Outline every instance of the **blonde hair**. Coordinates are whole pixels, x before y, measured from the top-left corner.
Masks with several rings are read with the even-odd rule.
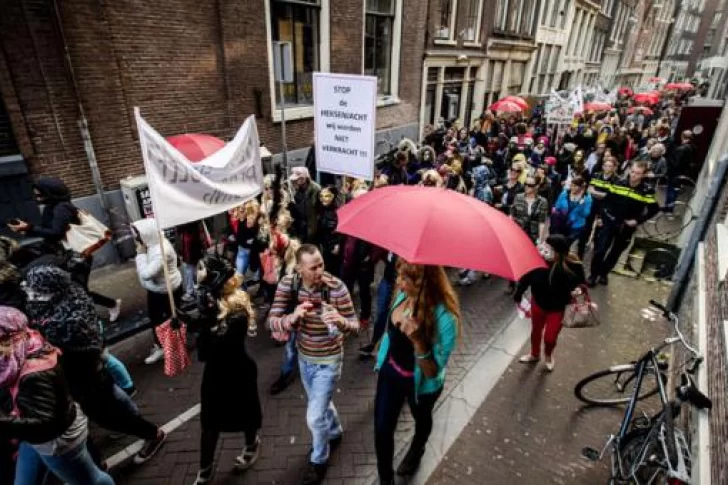
[[[443,179],[437,171],[433,169],[428,170],[423,173],[420,185],[432,186],[437,187],[442,187],[444,183]]]
[[[301,246],[301,242],[297,239],[291,238],[286,248],[283,258],[282,265],[284,270],[284,274],[287,275],[293,274],[296,264],[296,254],[298,250]]]
[[[439,266],[429,266],[412,264],[400,258],[397,262],[398,276],[407,278],[417,293],[416,306],[414,316],[423,322],[422,326],[426,343],[433,345],[437,330],[435,312],[436,307],[441,304],[452,314],[456,321],[456,333],[459,333],[461,316],[459,300],[443,267]]]
[[[247,292],[240,289],[245,277],[236,272],[232,277],[227,280],[223,286],[221,298],[218,301],[218,308],[219,312],[217,316],[218,320],[224,320],[228,315],[238,312],[242,312],[246,314],[248,321],[248,334],[252,337],[257,335],[257,330],[256,315],[250,297]]]
[[[273,221],[271,221],[271,225],[281,232],[286,233],[291,226],[293,222],[293,218],[289,211],[284,209],[279,211],[277,218]]]
[[[260,205],[257,200],[252,199],[243,204],[243,209],[245,217],[252,216],[256,216],[260,214]]]

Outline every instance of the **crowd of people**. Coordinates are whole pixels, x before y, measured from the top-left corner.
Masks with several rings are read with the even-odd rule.
[[[204,367],[201,389],[201,435],[199,470],[195,484],[209,483],[213,477],[215,452],[220,432],[242,432],[245,444],[234,465],[240,471],[254,466],[260,451],[261,408],[256,363],[246,350],[246,339],[258,336],[257,321],[263,320],[283,352],[280,374],[268,389],[271,394],[282,393],[299,376],[307,397],[306,420],[313,440],[303,484],[318,484],[324,479],[330,456],[345,434],[333,400],[341,372],[345,337],[372,329],[369,342],[358,350],[362,359],[375,358],[378,374],[373,425],[380,483],[394,484],[394,432],[405,400],[415,420],[415,434],[396,474],[411,475],[417,470],[431,432],[433,409],[443,389],[449,356],[457,344],[460,318],[459,300],[444,267],[415,265],[382,248],[337,231],[337,208],[385,185],[422,185],[457,191],[505,213],[525,232],[549,264],[508,285],[507,291],[518,303],[530,288],[532,315],[531,352],[519,359],[525,364],[540,361],[543,342],[546,369],[554,370],[553,354],[566,306],[579,285],[608,285],[608,277],[638,226],[658,212],[654,181],[663,180],[667,188],[665,211],[676,201],[673,180],[696,170],[692,132],[673,135],[681,98],[673,97],[650,113],[623,97],[611,111],[578,115],[570,127],[548,126],[540,104],[529,115],[484,113],[469,129],[454,122],[427,128],[420,146],[405,140],[391,161],[380,163],[373,182],[323,175],[326,185],[316,183],[314,150],[304,166],[294,167],[286,178],[280,170],[265,177],[263,194],[228,212],[228,228],[222,253],[199,221],[178,228],[175,245],[162,236],[152,218],[131,224],[137,247],[136,270],[147,295],[148,315],[154,328],[171,318],[197,336],[197,354]],[[14,220],[10,226],[15,232],[43,237],[42,249],[30,253],[8,238],[0,240],[0,463],[1,483],[33,484],[44,467],[69,484],[111,484],[102,456],[88,437],[88,420],[106,429],[141,437],[145,444],[134,460],[144,464],[163,445],[166,435],[158,426],[144,419],[133,400],[136,386],[123,364],[106,350],[96,305],[107,306],[113,321],[121,303],[89,291],[90,259],[64,251],[60,243],[69,225],[80,217],[62,180],[43,178],[36,183],[36,194],[45,208],[40,226]],[[479,273],[462,267],[456,281],[463,286],[476,283]],[[152,365],[166,357],[154,331],[155,346],[145,362]],[[581,263],[589,247],[594,247],[588,273]],[[236,374],[240,385],[229,387],[227,375]],[[379,264],[384,266],[382,276],[373,289]]]

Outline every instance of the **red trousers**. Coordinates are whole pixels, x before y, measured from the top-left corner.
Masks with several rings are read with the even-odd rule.
[[[564,311],[547,311],[538,306],[532,296],[531,301],[532,326],[531,339],[531,355],[539,357],[541,353],[541,343],[543,335],[545,356],[551,356],[556,344],[558,336],[562,327],[562,322],[564,315]]]

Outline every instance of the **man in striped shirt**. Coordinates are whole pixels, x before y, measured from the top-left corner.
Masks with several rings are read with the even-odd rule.
[[[279,282],[269,316],[269,324],[272,332],[279,333],[297,332],[297,342],[300,376],[308,398],[307,423],[312,434],[313,444],[309,467],[304,476],[303,485],[315,485],[321,483],[325,475],[331,445],[337,445],[340,441],[343,430],[332,398],[341,370],[343,359],[343,343],[346,335],[359,329],[359,324],[350,294],[342,281],[325,272],[323,258],[316,246],[305,244],[296,253],[296,275],[286,276]]]

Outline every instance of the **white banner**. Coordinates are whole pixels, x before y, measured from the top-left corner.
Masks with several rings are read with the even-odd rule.
[[[572,103],[567,99],[562,98],[558,93],[552,90],[551,94],[545,103],[545,114],[548,124],[569,125],[573,120],[575,112],[575,109]]]
[[[326,73],[314,73],[314,99],[316,151],[316,164],[319,171],[365,179],[373,181],[375,142],[377,86],[377,77]]]
[[[257,128],[253,115],[247,119],[232,141],[215,153],[199,162],[193,163],[169,143],[140,116],[139,109],[135,108],[141,146],[155,217],[161,230],[221,213],[239,205],[259,194],[262,190],[262,171]]]
[[[581,85],[579,85],[571,94],[569,97],[569,102],[572,106],[575,112],[580,113],[584,113],[584,106],[583,95]]]

